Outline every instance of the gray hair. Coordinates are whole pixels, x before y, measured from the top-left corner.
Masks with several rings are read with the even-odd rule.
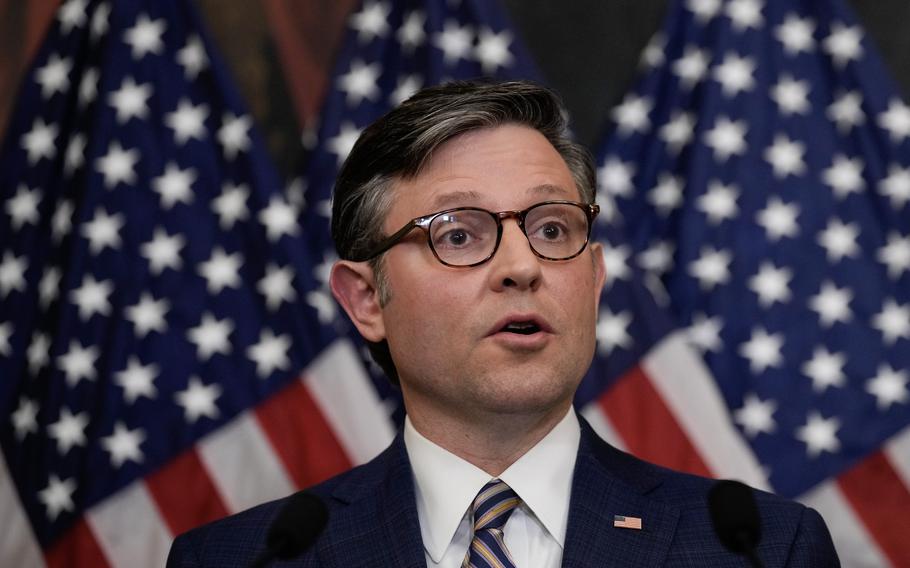
[[[383,226],[393,199],[393,185],[396,180],[414,178],[419,174],[438,148],[451,139],[468,132],[508,124],[524,125],[540,132],[563,158],[570,171],[582,201],[592,203],[595,197],[595,176],[593,160],[589,152],[571,139],[567,124],[567,114],[561,100],[553,91],[530,82],[511,82],[459,81],[423,89],[367,127],[359,137],[341,168],[335,184],[332,217],[332,235],[339,258],[348,260],[369,261],[374,271],[380,304],[385,305],[392,297],[382,263],[382,255],[371,259],[365,256],[384,238]],[[396,385],[398,378],[387,343],[368,343],[372,356]]]

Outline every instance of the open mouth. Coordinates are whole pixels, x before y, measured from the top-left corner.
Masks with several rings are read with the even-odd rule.
[[[500,332],[510,333],[522,335],[530,335],[541,331],[541,327],[536,323],[532,321],[520,321],[518,322],[511,322],[501,328]]]

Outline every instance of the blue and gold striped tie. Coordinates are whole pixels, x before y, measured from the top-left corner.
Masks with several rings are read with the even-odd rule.
[[[515,492],[505,483],[495,478],[485,485],[478,494],[472,505],[472,514],[474,522],[474,535],[462,566],[466,568],[515,568],[515,564],[503,541],[503,528],[509,517],[520,502]]]

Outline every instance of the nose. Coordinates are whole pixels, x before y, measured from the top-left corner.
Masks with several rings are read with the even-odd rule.
[[[491,261],[490,283],[492,288],[497,291],[503,291],[511,288],[523,290],[533,290],[539,287],[541,276],[541,260],[534,253],[527,238],[518,225],[517,221],[510,219],[503,222],[503,233],[499,247]]]

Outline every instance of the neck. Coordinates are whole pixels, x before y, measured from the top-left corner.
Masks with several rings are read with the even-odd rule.
[[[427,439],[479,468],[494,477],[498,476],[547,435],[565,416],[569,409],[570,403],[539,413],[517,414],[497,413],[485,416],[456,417],[437,412],[423,413],[421,408],[408,409],[408,414],[414,428]]]

